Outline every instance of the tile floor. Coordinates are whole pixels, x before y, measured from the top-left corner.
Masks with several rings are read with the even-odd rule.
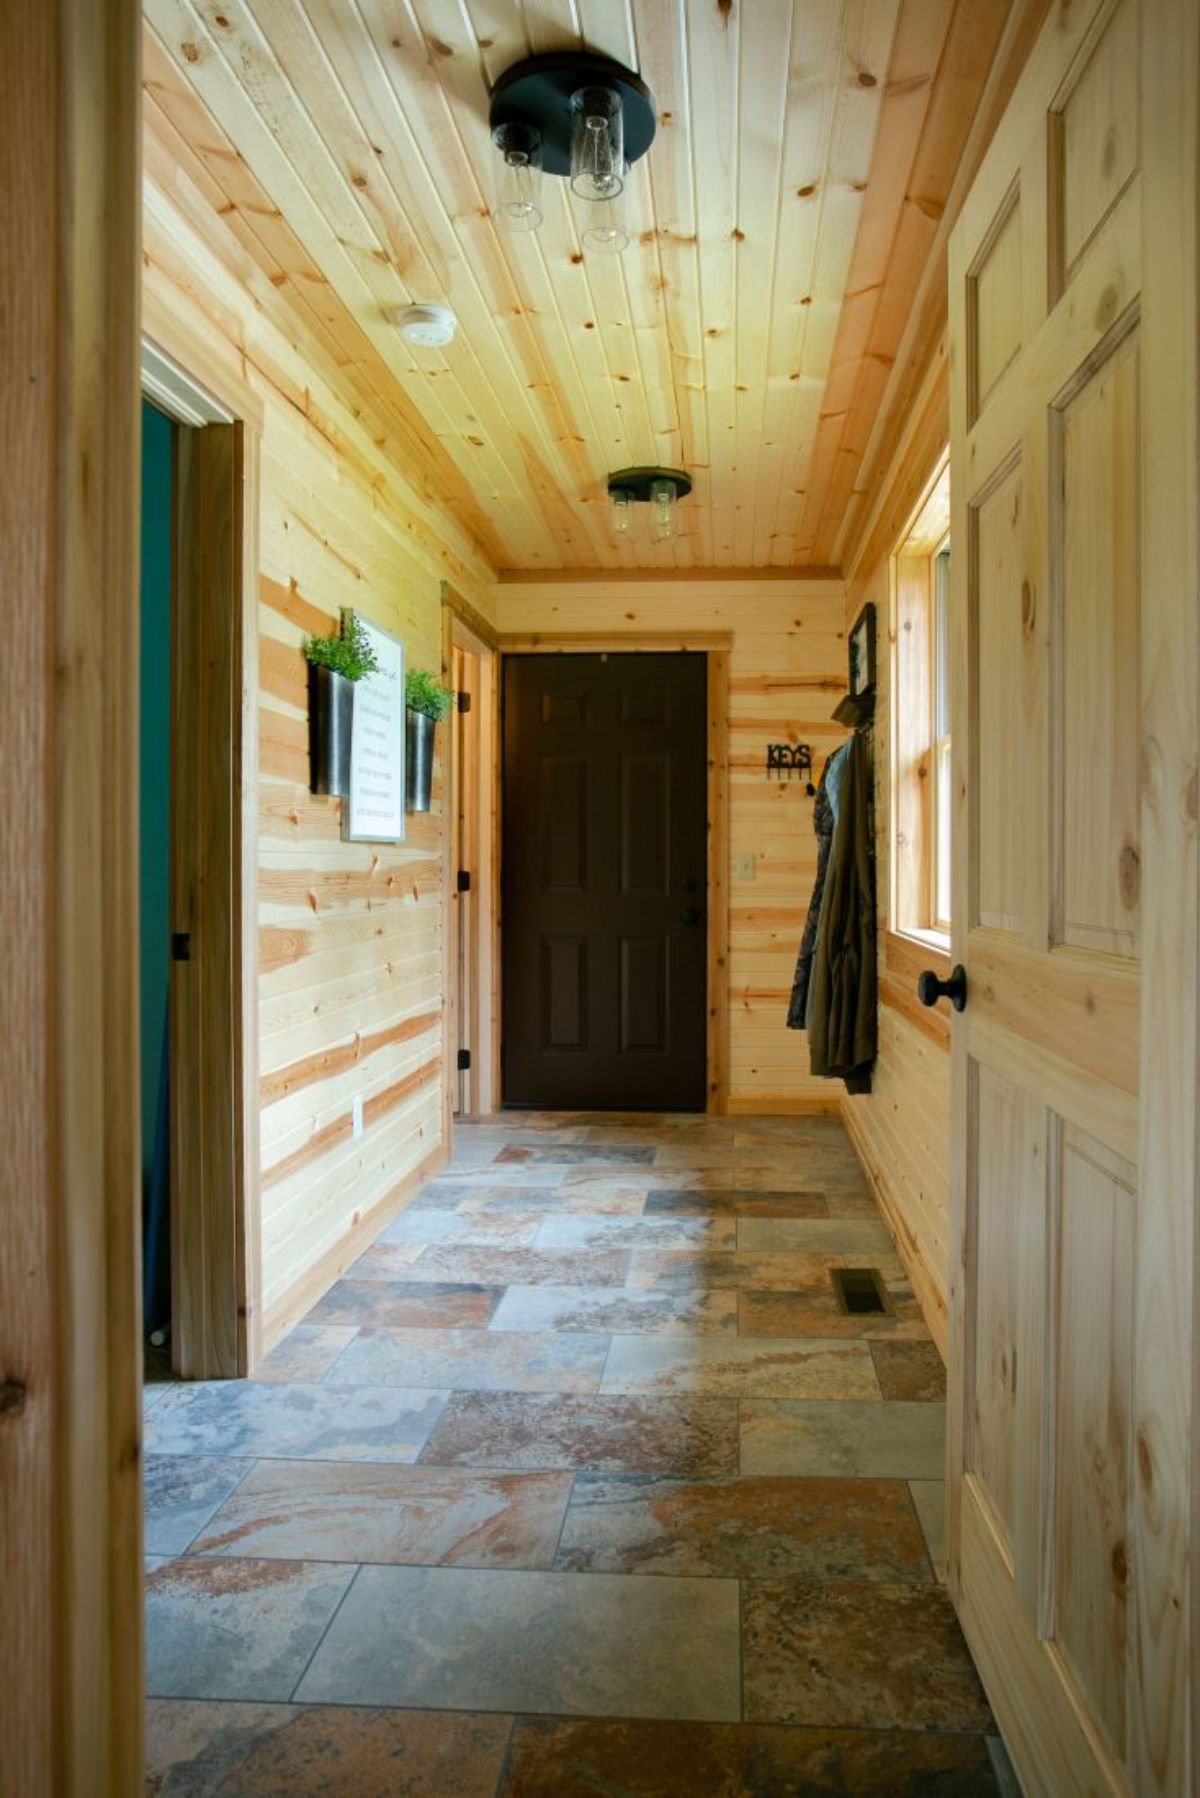
[[[975,1798],[1016,1789],[942,1584],[944,1382],[939,1360],[841,1128],[835,1121],[511,1114],[460,1128],[454,1166],[429,1186],[278,1348],[252,1383],[149,1387],[146,1423],[149,1791],[171,1798],[325,1792],[352,1798],[757,1798],[834,1793]],[[842,1265],[878,1268],[890,1298],[885,1316],[846,1316],[836,1304],[828,1271]]]

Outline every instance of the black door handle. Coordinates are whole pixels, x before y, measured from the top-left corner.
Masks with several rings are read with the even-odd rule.
[[[934,1006],[940,998],[948,998],[956,1012],[964,1011],[967,1001],[967,977],[965,969],[961,964],[956,964],[947,980],[940,980],[933,971],[927,970],[920,974],[917,984],[917,992],[921,1003],[928,1007]]]
[[[685,907],[681,913],[681,922],[686,926],[694,926],[703,921],[704,914],[700,909],[693,907]]]
[[[171,956],[174,961],[191,961],[191,932],[174,932],[171,938]]]

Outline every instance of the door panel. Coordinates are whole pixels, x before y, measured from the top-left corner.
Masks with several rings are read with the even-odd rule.
[[[1062,736],[1057,792],[1061,870],[1055,922],[1056,941],[1133,958],[1139,950],[1140,848],[1140,769],[1128,746],[1137,742],[1140,695],[1140,594],[1138,560],[1138,334],[1135,327],[1095,369],[1052,421],[1061,518],[1055,521],[1061,572],[1057,680]]]
[[[1190,1238],[1194,1185],[1195,898],[1163,880],[1195,835],[1185,794],[1196,751],[1195,706],[1153,697],[1175,652],[1195,658],[1195,542],[1165,580],[1143,576],[1178,536],[1160,482],[1194,521],[1195,388],[1150,378],[1151,315],[1172,318],[1181,283],[1195,319],[1195,264],[1168,255],[1145,145],[1173,175],[1172,195],[1195,190],[1196,8],[1129,0],[1053,9],[955,227],[950,256],[952,534],[968,551],[953,559],[954,951],[967,970],[968,1009],[954,1024],[949,1474],[950,1579],[960,1614],[1027,1793],[1177,1793],[1189,1788],[1190,1721],[1185,1642],[1192,1288]],[[1161,1005],[1148,991],[1152,933],[1179,957],[1172,1049],[1161,1039]],[[1164,732],[1173,745],[1171,820],[1158,787]],[[1185,1092],[1169,1071],[1177,1042],[1194,1084]],[[1181,1115],[1163,1110],[1164,1080]]]
[[[506,659],[504,727],[504,1102],[548,1107],[702,1109],[706,1098],[706,936],[704,925],[707,847],[706,657],[682,654],[517,655]]]

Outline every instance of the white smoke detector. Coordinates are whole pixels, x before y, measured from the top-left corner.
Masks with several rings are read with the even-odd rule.
[[[425,348],[440,348],[451,344],[456,332],[458,322],[455,315],[447,306],[431,303],[409,305],[399,312],[397,322],[402,337],[411,344]]]

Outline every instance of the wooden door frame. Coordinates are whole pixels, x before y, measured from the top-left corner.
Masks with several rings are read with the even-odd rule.
[[[142,1709],[139,1234],[141,1145],[137,1017],[138,350],[141,12],[134,0],[61,0],[53,6],[0,7],[0,151],[7,235],[0,359],[0,416],[11,453],[0,498],[0,543],[10,635],[19,648],[0,663],[0,749],[14,811],[1,851],[0,928],[6,959],[0,994],[0,1118],[4,1147],[0,1243],[0,1683],[5,1699],[0,1786],[25,1798],[111,1798],[142,1791]]]
[[[696,653],[705,655],[707,667],[706,1096],[705,1112],[724,1116],[729,1110],[729,953],[728,880],[729,858],[729,688],[732,633],[728,632],[611,632],[515,633],[499,636],[496,695],[497,732],[506,656],[522,654],[597,654]],[[502,1013],[502,904],[503,776],[502,755],[496,754],[496,812],[498,841],[495,862],[495,1059],[498,1081],[502,1081],[499,1036]]]
[[[245,384],[214,364],[204,347],[175,321],[159,313],[146,319],[142,348],[142,393],[175,422],[172,537],[172,737],[176,750],[198,750],[201,764],[190,771],[209,799],[196,834],[204,844],[202,881],[176,879],[190,849],[172,828],[171,929],[193,934],[192,960],[172,965],[172,1140],[180,1142],[179,1107],[188,1107],[188,1138],[203,1145],[203,1161],[186,1167],[171,1154],[172,1355],[175,1372],[185,1378],[230,1378],[249,1375],[260,1358],[262,1314],[257,985],[258,605],[258,484],[262,405]],[[211,650],[189,659],[212,674],[212,682],[182,679],[181,622],[198,630],[201,617]],[[192,465],[204,523],[190,532],[181,496],[181,473]],[[172,753],[172,816],[180,813],[182,753]],[[189,1063],[186,1092],[176,1073],[184,1061]],[[181,1017],[180,982],[190,1001]]]
[[[477,709],[474,836],[481,849],[481,868],[473,869],[475,901],[471,937],[479,975],[476,1001],[464,1032],[458,1001],[458,944],[454,898],[457,869],[454,864],[455,827],[450,805],[458,787],[452,760],[453,730],[445,731],[444,767],[443,889],[446,897],[442,952],[444,1131],[448,1150],[453,1136],[452,1085],[458,1078],[457,1051],[461,1046],[471,1051],[473,1076],[471,1116],[485,1115],[499,1108],[499,1042],[498,973],[495,960],[498,941],[498,846],[496,802],[499,741],[499,641],[491,625],[450,583],[442,583],[442,681],[451,686],[454,648],[463,647],[479,658],[482,688]]]

